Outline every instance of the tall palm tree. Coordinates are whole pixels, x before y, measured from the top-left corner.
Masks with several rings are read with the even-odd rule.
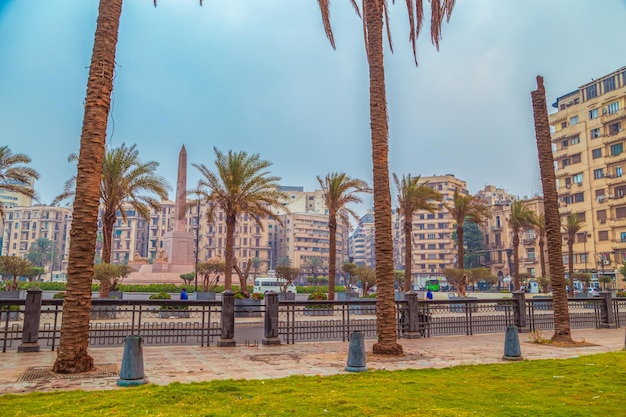
[[[390,46],[391,42],[387,10],[387,1],[375,0],[362,0],[364,41],[369,68],[370,86],[370,119],[372,154],[375,223],[377,245],[375,249],[377,292],[377,342],[373,347],[373,353],[397,355],[403,352],[402,346],[397,341],[394,289],[393,249],[391,223],[391,200],[388,163],[388,119],[386,99],[383,48],[383,17],[387,23],[387,33]],[[441,29],[444,18],[449,20],[454,4],[454,0],[431,0],[431,40],[437,48],[441,37]],[[417,65],[416,50],[416,42],[421,30],[424,13],[423,0],[407,0],[406,4],[409,17],[409,39],[412,45],[415,61]],[[335,44],[330,21],[330,0],[318,0],[325,32],[333,48]],[[350,0],[359,17],[360,13],[356,0]]]
[[[479,225],[483,223],[489,217],[489,207],[482,202],[481,200],[474,196],[463,194],[456,188],[453,195],[452,204],[446,204],[444,205],[451,214],[456,224],[457,244],[457,269],[464,269],[464,225],[465,221],[469,221]]]
[[[358,220],[357,214],[351,209],[347,207],[347,204],[354,203],[362,203],[362,199],[356,193],[370,193],[371,190],[365,181],[358,179],[353,179],[345,173],[335,173],[328,173],[323,180],[319,175],[317,178],[324,194],[324,201],[327,207],[328,211],[329,245],[329,281],[328,300],[334,300],[336,271],[336,243],[337,221],[338,216],[344,225],[349,225],[349,215]]]
[[[36,193],[29,183],[33,179],[39,179],[39,174],[34,168],[24,165],[31,163],[31,158],[24,154],[15,154],[10,150],[8,146],[0,146],[0,190],[17,193],[32,198],[36,198]],[[3,219],[3,206],[0,202],[0,219]]]
[[[78,162],[76,196],[73,207],[66,293],[64,300],[63,315],[60,342],[53,370],[59,373],[76,373],[88,371],[93,368],[93,360],[87,353],[89,322],[89,313],[91,305],[91,285],[97,228],[97,221],[99,202],[99,186],[105,152],[105,143],[113,82],[117,40],[123,0],[100,0],[94,41],[88,79]],[[155,7],[158,0],[153,0]]]
[[[538,243],[540,251],[540,260],[541,276],[546,278],[546,274],[545,249],[545,237],[546,233],[545,220],[545,214],[541,214],[537,216],[536,215],[534,227],[537,233],[538,237]]]
[[[156,194],[161,200],[165,200],[169,197],[167,192],[170,187],[166,179],[154,174],[160,163],[153,161],[145,163],[139,159],[139,152],[135,145],[128,147],[123,144],[117,148],[110,149],[106,153],[103,166],[100,189],[100,200],[103,207],[102,222],[102,235],[103,239],[102,258],[102,263],[111,263],[112,245],[112,236],[118,213],[126,220],[126,210],[124,206],[127,204],[134,208],[139,216],[146,220],[150,219],[150,208],[160,210],[162,204],[150,194]],[[56,198],[55,202],[74,196],[75,177],[66,182],[64,192]],[[69,160],[75,160],[76,156],[72,155]],[[109,296],[105,289],[103,296]]]
[[[285,210],[281,203],[287,196],[278,189],[279,177],[269,175],[267,169],[273,164],[260,158],[259,154],[248,155],[245,151],[234,152],[230,149],[226,155],[214,147],[216,172],[211,171],[203,164],[192,164],[199,170],[202,175],[197,187],[193,192],[198,194],[203,201],[215,203],[208,205],[207,218],[209,222],[213,221],[215,211],[218,207],[223,211],[226,219],[225,269],[225,289],[230,290],[232,286],[232,273],[234,261],[233,255],[233,242],[235,226],[239,215],[248,214],[254,219],[258,226],[262,229],[261,219],[268,217],[280,222],[278,215],[271,209],[280,210]],[[246,282],[240,282],[242,293],[246,293]]]
[[[408,293],[411,289],[412,273],[412,243],[413,215],[419,210],[425,210],[433,214],[437,210],[437,206],[433,202],[442,200],[443,196],[424,182],[420,183],[420,176],[412,177],[411,174],[403,175],[401,181],[394,172],[393,177],[398,193],[398,207],[399,213],[404,219],[404,223],[403,228],[405,240],[405,268],[404,291]]]
[[[548,256],[553,297],[554,318],[555,330],[552,340],[559,342],[572,343],[565,278],[562,257],[561,226],[558,208],[558,200],[550,131],[546,102],[545,89],[543,83],[543,77],[537,75],[537,89],[531,92],[533,112],[541,180],[544,197],[544,209],[547,239],[548,243]]]
[[[105,149],[105,141],[114,73],[115,55],[122,4],[122,0],[100,0],[94,43],[89,72],[78,163],[77,177],[71,229],[66,292],[64,300],[60,342],[53,370],[59,373],[71,373],[84,372],[93,369],[93,359],[88,353],[89,320],[91,305],[91,285],[93,273],[93,263],[96,241],[100,186]]]
[[[519,247],[520,241],[519,234],[525,229],[533,227],[536,221],[536,215],[534,211],[525,206],[525,202],[522,200],[515,200],[511,205],[511,215],[506,219],[513,236],[513,253],[514,275],[514,290],[519,292],[520,288],[519,261]]]
[[[568,265],[569,287],[569,296],[574,298],[574,270],[573,272],[574,258],[573,247],[577,233],[580,231],[584,224],[579,218],[577,214],[573,213],[566,217],[566,222],[563,226],[564,231],[567,236],[568,256]]]

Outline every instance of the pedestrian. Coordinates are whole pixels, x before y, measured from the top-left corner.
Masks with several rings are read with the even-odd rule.
[[[426,295],[427,299],[432,300],[433,300],[433,294],[431,290],[429,288]]]
[[[188,300],[188,293],[187,293],[185,288],[182,288],[180,295],[180,299],[183,300]]]

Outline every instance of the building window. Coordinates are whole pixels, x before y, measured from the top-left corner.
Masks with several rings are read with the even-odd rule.
[[[602,148],[592,149],[592,157],[593,159],[597,159],[602,157]]]
[[[572,137],[570,140],[571,145],[574,145],[579,143],[580,142],[579,135],[575,135],[577,136]]]
[[[572,182],[578,184],[582,183],[583,179],[583,174],[581,173],[577,174],[575,174],[572,178]]]
[[[616,89],[616,86],[615,77],[613,76],[604,80],[604,91],[605,93]]]
[[[599,168],[601,169],[595,169],[594,172],[594,179],[600,179],[604,177],[604,172],[603,168]]]
[[[579,153],[571,156],[571,163],[573,164],[582,162],[581,161],[581,154]]]
[[[618,122],[616,123],[610,124],[608,127],[608,131],[609,135],[615,135],[622,131],[620,122]]]
[[[606,210],[598,210],[597,213],[597,220],[601,223],[602,223],[606,222],[607,218],[606,214]]]
[[[623,151],[623,143],[617,143],[619,144],[615,144],[610,147],[610,154],[611,156],[615,156],[620,155]]]
[[[566,139],[567,140],[563,140],[561,145],[562,149],[564,149],[568,147],[568,140]]]
[[[590,135],[591,139],[595,139],[600,137],[601,136],[600,132],[600,128],[595,128],[590,130]]]
[[[615,169],[615,173],[616,177],[622,177],[622,167],[618,167]]]
[[[573,195],[574,202],[583,202],[584,200],[584,193],[577,193]]]
[[[607,106],[607,110],[608,114],[614,114],[618,112],[619,110],[619,101],[615,101],[613,102],[608,104]]]
[[[564,129],[567,127],[567,122],[562,122],[561,124],[561,128]]]
[[[570,160],[569,158],[565,158],[564,160],[563,158],[562,164],[562,168],[564,168],[570,165],[571,163],[570,164]]]
[[[597,92],[597,88],[596,84],[594,84],[589,86],[585,88],[586,98],[587,100],[592,98],[597,97],[598,93]]]
[[[436,239],[436,234],[428,234],[427,237],[427,239]]]
[[[598,234],[598,240],[601,241],[607,241],[608,239],[608,231],[599,231]]]
[[[615,211],[616,215],[615,218],[618,219],[626,218],[626,207],[620,207],[615,209],[617,210]]]
[[[578,122],[578,117],[577,115],[570,118],[570,125],[572,125],[572,126],[577,124]]]
[[[598,110],[597,108],[589,111],[589,118],[590,120],[594,119],[598,117]]]

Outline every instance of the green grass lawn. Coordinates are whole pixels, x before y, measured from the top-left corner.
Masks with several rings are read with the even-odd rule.
[[[80,416],[280,416],[285,415],[308,416],[533,416],[626,416],[626,351],[561,360],[528,361],[500,364],[400,371],[376,371],[326,377],[295,377],[267,380],[234,380],[187,384],[173,384],[161,387],[148,385],[111,391],[78,391],[0,396],[0,415],[5,416]]]

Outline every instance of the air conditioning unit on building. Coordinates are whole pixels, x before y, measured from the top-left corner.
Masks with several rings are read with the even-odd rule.
[[[602,114],[604,115],[608,113],[607,109],[605,108],[602,109]]]
[[[569,189],[571,188],[571,184],[566,184],[566,188]]]
[[[614,199],[614,196],[612,195],[608,195],[607,198],[610,199]]]
[[[581,182],[576,183],[578,186],[582,186],[583,183]]]
[[[599,223],[603,224],[606,223],[606,219],[601,219],[600,218]]]
[[[610,260],[605,260],[603,261],[604,265],[609,265],[610,264]]]

